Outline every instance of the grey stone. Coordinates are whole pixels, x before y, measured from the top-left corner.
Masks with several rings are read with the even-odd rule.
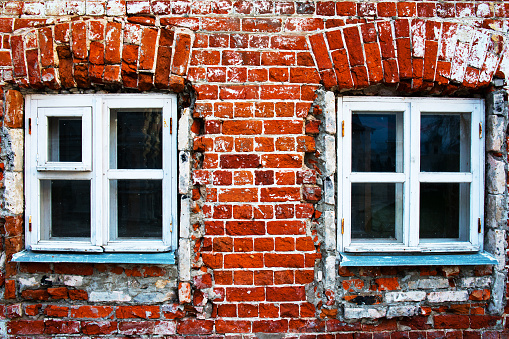
[[[407,292],[387,292],[385,295],[385,300],[387,303],[402,302],[412,302],[421,301],[425,299],[426,297],[426,292],[422,291],[411,291]]]
[[[336,248],[336,231],[335,212],[333,211],[325,211],[324,214],[325,237],[325,249],[328,251],[334,251]]]
[[[182,281],[191,281],[190,262],[191,255],[190,244],[190,239],[180,239],[179,242],[178,256],[178,260],[179,280]]]
[[[491,297],[490,301],[488,305],[488,309],[489,313],[494,314],[501,315],[504,313],[504,309],[505,303],[504,299],[506,284],[506,280],[507,272],[503,271],[495,271],[493,285],[491,291]]]
[[[487,113],[491,115],[495,115],[506,116],[507,118],[507,111],[506,104],[504,98],[504,91],[495,91],[490,93],[489,93],[486,98],[486,105]]]
[[[23,163],[24,155],[24,135],[22,129],[7,129],[9,137],[10,152],[12,156],[9,167],[12,171],[17,172],[22,172],[24,167]]]
[[[23,200],[24,195],[23,192],[23,172],[5,172],[4,182],[5,186],[4,198],[5,200],[5,206],[10,213],[15,214],[22,214],[23,212],[24,201]]]
[[[469,295],[467,291],[442,291],[438,292],[433,292],[429,293],[427,298],[429,302],[435,303],[450,302],[463,301],[467,301],[469,297]]]
[[[178,158],[179,160],[179,171],[178,186],[180,194],[186,194],[190,191],[191,187],[191,159],[190,152],[186,151],[181,151]]]
[[[497,159],[489,153],[487,159],[486,182],[486,189],[487,193],[494,194],[504,194],[506,187],[506,180],[505,163],[502,161]]]
[[[190,200],[189,196],[185,195],[181,195],[180,214],[180,221],[179,219],[180,228],[179,226],[180,232],[180,237],[183,238],[189,238],[190,226]]]
[[[145,293],[139,294],[133,298],[133,301],[139,303],[146,304],[150,304],[163,302],[167,300],[165,295],[166,294],[154,292],[156,293]]]
[[[181,116],[178,123],[178,151],[188,151],[192,150],[193,144],[194,133],[191,132],[191,128],[193,121],[190,110],[189,108],[185,108],[182,112]]]
[[[389,319],[397,317],[408,317],[416,315],[419,313],[419,306],[413,305],[400,305],[396,306],[389,306],[386,317]]]
[[[325,177],[323,184],[324,186],[324,202],[331,205],[335,205],[335,196],[334,177],[332,176],[330,177]]]
[[[430,278],[426,279],[420,279],[416,281],[410,281],[408,284],[408,288],[413,290],[424,289],[450,288],[448,287],[450,287],[448,279],[444,278]]]
[[[506,233],[504,230],[494,229],[485,230],[485,250],[492,254],[499,262],[496,267],[498,267],[499,271],[503,271],[505,264],[506,252],[505,254],[506,243],[505,239]]]
[[[488,115],[486,122],[486,151],[489,152],[489,151],[500,152],[504,149],[505,139],[506,121],[503,117],[495,115]]]
[[[328,256],[325,260],[325,289],[330,289],[334,290],[335,288],[336,274],[336,257],[337,256],[333,255],[332,256]]]
[[[384,307],[379,307],[363,308],[346,306],[344,310],[344,315],[345,319],[356,319],[369,318],[373,319],[385,317],[387,313],[387,309]]]
[[[336,171],[336,165],[337,161],[336,154],[336,138],[330,135],[325,135],[324,139],[325,149],[325,171],[324,175],[329,176],[334,175]]]
[[[93,291],[89,293],[89,301],[92,302],[127,302],[131,301],[131,296],[128,295],[121,291],[111,291],[103,292]]]
[[[492,276],[485,276],[481,277],[466,277],[461,279],[459,285],[459,286],[467,288],[489,288],[491,284],[492,280]]]
[[[336,98],[333,92],[329,91],[325,93],[325,107],[323,112],[325,115],[325,131],[330,134],[336,134],[336,109],[335,102]]]
[[[507,202],[504,195],[497,195],[487,194],[485,198],[486,199],[485,204],[486,204],[485,213],[485,230],[489,228],[501,228],[506,226],[507,220],[507,213],[506,206]]]

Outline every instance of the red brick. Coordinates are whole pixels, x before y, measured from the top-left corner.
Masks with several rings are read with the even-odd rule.
[[[139,70],[152,70],[154,65],[155,52],[156,50],[157,33],[156,29],[144,28],[142,33],[140,49],[139,66]]]
[[[358,29],[355,25],[354,27],[345,28],[344,31],[345,42],[348,48],[348,51],[350,63],[351,66],[360,65],[364,65],[364,58],[361,41]]]
[[[416,3],[414,2],[398,2],[397,4],[397,8],[398,16],[401,17],[412,17],[416,15]]]
[[[275,304],[270,304],[260,303],[259,306],[259,316],[262,318],[279,318],[279,307],[274,305]],[[261,323],[260,326],[262,325]]]
[[[265,261],[265,267],[281,267],[300,268],[304,268],[304,256],[300,254],[272,254],[268,253],[264,255]],[[276,240],[276,251],[278,251],[277,244]]]
[[[319,30],[324,28],[324,23],[323,19],[319,18],[287,18],[285,25],[285,30],[288,31],[299,31],[297,32],[314,31]]]
[[[54,305],[47,305],[44,310],[44,314],[47,316],[52,317],[60,317],[58,318],[68,317],[69,311],[69,307],[58,306]]]
[[[434,3],[417,3],[417,16],[422,17],[432,17],[436,16],[436,4]]]
[[[305,300],[305,291],[304,287],[300,287],[294,286],[296,287],[267,287],[266,290],[267,297],[267,301],[272,301],[276,302],[285,301],[300,301]]]
[[[11,36],[11,53],[13,57],[14,75],[19,77],[28,75],[25,64],[25,53],[23,43],[23,38],[20,36]]]
[[[411,60],[412,62],[411,53],[411,48],[410,39],[396,39],[397,48],[398,54],[399,74],[400,78],[412,78],[412,67]]]
[[[81,329],[83,334],[92,335],[99,335],[112,334],[117,332],[117,322],[109,321],[88,321],[90,322],[84,321],[86,322],[81,322]]]
[[[378,16],[383,17],[392,17],[397,15],[396,4],[395,2],[381,2],[377,4],[377,8]]]
[[[65,287],[58,287],[56,288],[48,288],[47,290],[52,299],[68,299],[68,289]]]
[[[135,322],[120,322],[118,323],[118,327],[119,333],[127,335],[135,335],[150,334],[154,332],[155,323],[154,322],[144,321],[139,321]]]
[[[284,333],[288,331],[288,320],[281,319],[279,320],[261,320],[253,321],[253,332],[258,333]]]
[[[226,221],[226,233],[233,236],[240,235],[265,235],[265,222],[261,221]]]
[[[47,291],[42,289],[38,289],[40,290],[23,290],[21,294],[23,298],[33,300],[47,300],[49,299],[49,295]]]
[[[86,40],[87,35],[86,32],[86,22],[72,22],[72,51],[75,58],[80,59],[86,59],[88,55]]]
[[[266,155],[262,155],[261,163],[264,168],[302,168],[302,156],[297,154],[279,154],[281,155],[273,154],[268,154]]]
[[[251,322],[249,321],[233,320],[217,320],[215,323],[217,333],[250,333],[251,331]]]
[[[265,289],[262,287],[254,287],[250,288],[240,287],[230,287],[226,289],[226,299],[229,301],[237,301],[241,302],[258,301],[265,301]]]
[[[240,31],[240,20],[237,18],[202,18],[202,29],[206,31]]]
[[[253,272],[249,271],[235,270],[234,273],[234,281],[235,285],[253,285]],[[241,305],[239,305],[239,317],[240,315],[240,311]]]
[[[470,324],[469,317],[466,315],[435,315],[434,320],[435,328],[440,329],[464,329],[469,328]]]
[[[69,295],[69,298],[72,300],[88,300],[88,293],[84,290],[70,290],[68,291]]]
[[[118,319],[135,318],[150,319],[156,319],[160,317],[160,311],[158,306],[117,306],[115,314]]]
[[[19,334],[24,335],[28,335],[43,334],[45,325],[43,320],[18,320],[16,321],[11,321],[7,323],[7,333],[13,335]]]
[[[398,83],[399,81],[399,76],[398,67],[397,63],[395,59],[391,59],[389,60],[383,60],[384,78],[384,82],[387,83]]]
[[[368,68],[370,85],[383,81],[383,71],[382,67],[380,50],[378,44],[374,43],[370,43],[368,44],[364,44],[364,48],[366,53],[366,64]]]
[[[187,74],[187,69],[189,61],[189,57],[191,48],[191,36],[187,34],[177,34],[175,41],[175,46],[174,57],[172,61],[171,68],[171,73],[178,75],[183,75]]]
[[[71,317],[76,318],[102,318],[111,317],[113,311],[113,307],[109,306],[76,306],[71,308]]]
[[[302,221],[294,220],[289,220],[285,221],[280,220],[276,221],[267,221],[267,233],[275,235],[292,235],[305,234],[305,225]]]
[[[94,274],[93,273],[93,265],[89,264],[79,264],[75,263],[71,264],[63,263],[57,263],[59,264],[54,264],[54,272],[57,274],[61,274],[82,275],[86,276]]]
[[[434,41],[427,40],[425,44],[424,68],[423,71],[423,81],[434,81],[435,77],[435,72],[436,62],[438,50],[438,43]]]
[[[79,333],[80,329],[80,323],[77,321],[50,320],[49,320],[45,320],[44,323],[45,326],[44,333],[49,334],[72,334]]]
[[[31,19],[17,18],[19,19],[15,19],[14,26],[14,31],[25,28],[37,27],[41,27],[45,25],[47,21],[46,19],[41,19],[29,18]]]
[[[225,254],[224,259],[224,268],[259,268],[263,267],[263,258],[262,254]]]

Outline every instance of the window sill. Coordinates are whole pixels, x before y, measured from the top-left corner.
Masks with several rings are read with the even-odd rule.
[[[372,253],[357,254],[340,252],[340,266],[350,267],[359,266],[371,267],[376,266],[423,266],[446,265],[457,265],[461,266],[474,265],[493,265],[498,264],[498,260],[490,254],[486,252],[459,254],[424,254],[420,253],[394,254]]]
[[[24,250],[18,253],[14,254],[11,261],[16,262],[41,262],[64,263],[106,263],[129,264],[156,264],[175,265],[175,252],[139,253],[60,253],[36,252]]]

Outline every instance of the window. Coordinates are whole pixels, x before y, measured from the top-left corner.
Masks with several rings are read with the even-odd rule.
[[[26,180],[26,245],[32,250],[56,251],[117,252],[167,251],[176,249],[177,238],[176,225],[177,206],[176,199],[176,127],[172,123],[176,116],[176,97],[171,95],[29,95],[26,100],[26,151],[25,158]]]
[[[338,247],[341,252],[454,252],[480,251],[482,242],[484,163],[484,142],[482,129],[484,118],[483,101],[477,99],[389,98],[344,97],[339,99],[340,117],[339,121],[341,134],[338,139],[338,166],[340,179],[338,212],[341,230],[338,234]]]

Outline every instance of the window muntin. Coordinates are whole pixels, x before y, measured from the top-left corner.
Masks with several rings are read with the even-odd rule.
[[[26,185],[27,207],[27,246],[34,250],[109,251],[164,251],[176,249],[177,232],[171,232],[176,218],[176,128],[170,122],[176,115],[176,97],[169,95],[73,95],[46,96],[35,95],[27,97],[27,124],[48,116],[50,128],[39,125],[26,131],[26,165],[27,181]],[[51,149],[58,148],[59,157],[58,165],[63,164],[64,168],[48,166],[44,168],[35,165],[42,149],[51,155]],[[65,167],[70,164],[76,165],[76,161],[65,161],[78,158],[77,146],[80,142],[86,145],[82,154],[91,154],[90,169]],[[82,135],[79,139],[79,121],[84,115],[68,115],[69,111],[90,111],[90,139]],[[55,146],[47,148],[36,147],[42,143]],[[62,112],[59,116],[49,112]],[[85,124],[81,124],[83,132]]]
[[[347,97],[339,99],[340,122],[344,124],[344,137],[338,139],[339,147],[338,167],[340,171],[339,203],[338,210],[343,225],[342,232],[338,232],[338,250],[343,251],[361,252],[434,251],[475,251],[480,249],[482,242],[478,229],[478,222],[483,215],[483,199],[482,195],[484,143],[474,132],[483,121],[483,100],[467,99],[371,98]]]

